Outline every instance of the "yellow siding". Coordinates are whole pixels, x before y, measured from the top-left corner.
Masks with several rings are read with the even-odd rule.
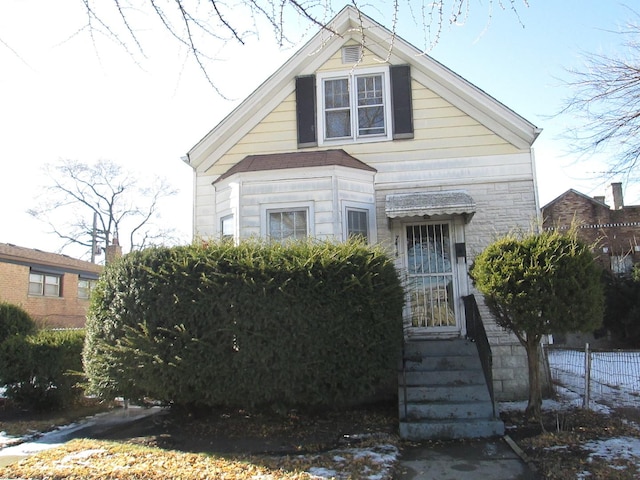
[[[348,70],[355,66],[342,63],[342,52],[340,48],[318,71],[320,72],[337,71],[341,71]],[[361,61],[355,68],[359,68],[380,67],[387,64],[384,60],[379,58],[369,50],[365,48],[363,57]],[[358,45],[354,42],[349,42],[344,45]]]
[[[318,147],[317,149],[344,148],[351,154],[382,172],[387,171],[394,171],[393,164],[402,159],[423,161],[433,159],[443,159],[519,153],[518,149],[469,116],[414,80],[412,84],[414,113],[414,139],[350,144]],[[295,94],[291,94],[275,109],[235,145],[207,172],[211,174],[221,174],[248,155],[297,151],[295,101]],[[322,69],[329,69],[341,62],[340,51]]]

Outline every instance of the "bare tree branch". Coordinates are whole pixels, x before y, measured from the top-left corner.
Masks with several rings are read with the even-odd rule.
[[[31,215],[47,223],[53,233],[65,241],[64,246],[75,245],[91,248],[94,234],[103,247],[110,246],[116,237],[120,241],[128,237],[128,245],[124,245],[127,250],[135,250],[153,243],[175,243],[175,230],[160,227],[158,223],[161,201],[178,193],[163,179],[156,179],[151,183],[147,184],[125,171],[113,162],[103,160],[91,165],[76,161],[66,160],[58,164],[45,166],[45,170],[51,180],[51,184],[46,188],[39,205],[28,211]],[[95,214],[98,225],[97,231],[93,232],[93,220]]]
[[[295,44],[285,32],[292,32],[299,26],[292,20],[297,16],[305,25],[328,30],[333,33],[328,22],[344,4],[333,0],[238,0],[234,3],[228,3],[222,0],[209,0],[205,2],[189,0],[116,0],[110,2],[99,2],[95,0],[81,0],[87,13],[87,27],[94,42],[94,31],[110,36],[134,58],[125,38],[130,39],[140,53],[144,56],[143,46],[138,34],[141,28],[148,29],[154,25],[140,23],[155,18],[172,38],[187,49],[189,58],[193,60],[218,95],[225,97],[217,87],[210,63],[215,60],[219,43],[232,41],[244,45],[250,36],[259,37],[265,21],[273,30],[273,36],[281,47],[286,43]],[[361,5],[355,0],[350,0],[355,7],[365,13],[387,11],[392,17],[392,31],[395,37],[400,15],[404,8],[410,10],[415,21],[425,32],[423,51],[429,52],[440,39],[444,25],[465,22],[476,8],[488,6],[488,25],[491,21],[493,8],[497,6],[503,10],[510,10],[522,25],[519,14],[519,6],[528,7],[528,0],[437,0],[430,2],[421,2],[418,15],[412,2],[373,0]],[[108,18],[115,16],[121,23],[121,27]],[[142,13],[138,18],[131,12]]]
[[[558,115],[571,116],[578,121],[578,125],[568,129],[565,136],[570,140],[572,150],[582,156],[598,153],[610,155],[607,172],[603,172],[603,176],[608,178],[618,175],[623,175],[629,178],[638,176],[638,164],[640,157],[640,88],[640,25],[630,22],[622,33],[627,54],[623,57],[615,57],[604,54],[584,54],[585,65],[580,69],[568,69],[572,79],[564,83],[573,89],[573,95],[565,100],[564,106]]]

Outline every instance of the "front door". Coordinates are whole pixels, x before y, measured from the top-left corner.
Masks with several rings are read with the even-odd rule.
[[[455,265],[452,255],[453,245],[452,240],[451,223],[429,223],[405,225],[407,286],[409,317],[411,334],[458,334],[460,330],[456,308],[458,293]]]

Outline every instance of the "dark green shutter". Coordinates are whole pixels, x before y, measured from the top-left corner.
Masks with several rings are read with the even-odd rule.
[[[411,80],[410,67],[407,65],[390,66],[391,82],[391,91],[393,115],[393,139],[413,138],[412,101]]]
[[[316,119],[316,104],[315,75],[296,77],[296,101],[297,123],[298,146],[301,147],[317,146]]]

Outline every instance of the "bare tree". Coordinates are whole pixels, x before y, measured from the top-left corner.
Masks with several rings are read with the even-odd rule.
[[[113,40],[135,58],[144,57],[144,32],[159,26],[184,48],[196,63],[210,84],[215,88],[210,62],[215,59],[221,43],[232,42],[243,44],[251,37],[259,37],[269,30],[280,46],[293,45],[298,40],[297,36],[307,28],[323,28],[331,32],[329,21],[344,4],[341,0],[240,0],[229,2],[218,0],[201,1],[197,0],[82,0],[86,15],[86,24],[81,30],[88,31],[95,44],[97,36],[105,36]],[[415,24],[425,32],[423,49],[427,52],[437,43],[445,25],[464,23],[473,8],[485,8],[489,25],[496,8],[511,11],[519,21],[518,10],[520,6],[528,7],[528,0],[441,0],[425,2],[374,0],[361,4],[356,0],[349,0],[351,4],[359,10],[375,18],[390,18],[394,34],[401,13],[412,18]]]
[[[143,248],[155,244],[175,243],[176,237],[174,230],[161,228],[156,222],[159,218],[160,201],[177,193],[165,180],[157,177],[145,182],[111,161],[102,160],[92,165],[72,160],[65,160],[57,164],[44,166],[45,172],[52,182],[45,189],[38,206],[27,212],[33,216],[49,224],[51,231],[65,241],[63,248],[72,245],[86,247],[94,259],[96,243],[105,247],[118,243],[129,251]]]
[[[602,173],[603,177],[624,176],[628,179],[637,178],[640,154],[640,24],[630,22],[620,34],[624,36],[624,56],[589,53],[584,56],[584,67],[577,69],[568,69],[572,79],[565,83],[573,89],[573,95],[566,100],[560,115],[572,115],[577,121],[577,126],[571,128],[567,133],[573,151],[582,155],[605,152],[608,156],[608,171]]]

